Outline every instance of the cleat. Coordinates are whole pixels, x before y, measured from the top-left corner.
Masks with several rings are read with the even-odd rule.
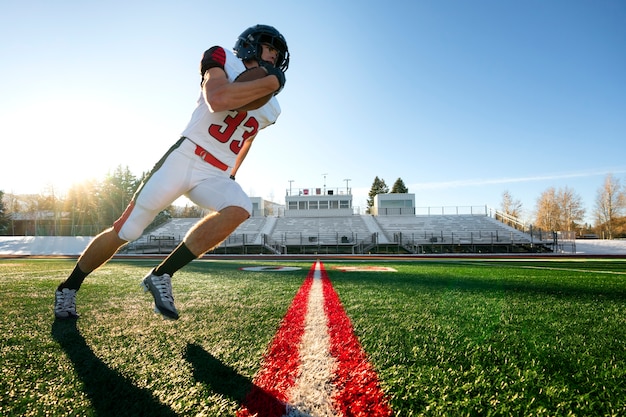
[[[154,275],[153,270],[142,280],[141,285],[145,292],[150,291],[154,299],[155,303],[154,311],[167,319],[176,320],[180,317],[174,304],[174,300],[172,292],[171,282],[171,278],[168,274],[164,274],[161,276]]]
[[[75,299],[77,291],[72,289],[65,288],[60,291],[58,289],[55,293],[55,299],[54,314],[57,319],[75,319],[80,318],[76,311],[76,306]]]

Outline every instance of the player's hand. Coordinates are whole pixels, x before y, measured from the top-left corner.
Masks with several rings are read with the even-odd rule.
[[[275,75],[278,80],[279,84],[279,88],[275,91],[274,95],[277,95],[284,87],[286,80],[284,72],[279,69],[275,67],[270,63],[261,60],[260,65],[267,71],[268,75]]]

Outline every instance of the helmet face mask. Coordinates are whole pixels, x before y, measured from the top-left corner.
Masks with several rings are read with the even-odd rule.
[[[260,62],[262,53],[262,43],[270,46],[278,51],[275,67],[280,68],[283,72],[286,71],[289,65],[289,54],[286,41],[282,34],[272,26],[266,25],[256,25],[245,30],[238,38],[233,49],[237,57],[245,61],[254,59]]]

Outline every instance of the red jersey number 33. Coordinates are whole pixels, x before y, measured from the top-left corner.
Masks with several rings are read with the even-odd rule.
[[[208,131],[211,136],[221,143],[228,143],[230,140],[230,149],[235,154],[239,153],[245,141],[257,133],[259,125],[257,120],[253,117],[247,118],[248,113],[244,111],[234,113],[226,116],[222,125],[218,124],[214,124],[210,125]],[[233,137],[238,128],[242,123],[244,128],[245,128],[241,138]]]

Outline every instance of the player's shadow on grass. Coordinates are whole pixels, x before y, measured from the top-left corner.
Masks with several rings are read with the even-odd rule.
[[[251,415],[265,416],[270,415],[279,415],[273,410],[285,411],[285,405],[274,396],[256,385],[248,378],[240,374],[233,368],[225,364],[196,344],[188,344],[185,353],[185,359],[193,366],[193,375],[196,381],[206,384],[214,392],[221,394],[246,406]]]
[[[52,335],[66,353],[73,365],[76,373],[83,384],[83,391],[91,402],[97,416],[175,416],[178,415],[167,406],[163,404],[148,390],[139,388],[118,372],[112,369],[96,356],[81,334],[76,325],[76,320],[55,320],[52,326]]]

